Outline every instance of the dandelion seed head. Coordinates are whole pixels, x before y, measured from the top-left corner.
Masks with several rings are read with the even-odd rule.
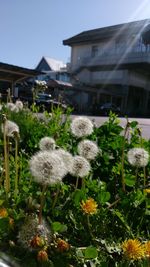
[[[19,100],[17,100],[15,104],[18,109],[21,110],[23,109],[23,102]]]
[[[57,153],[59,157],[61,157],[66,168],[66,175],[67,173],[72,171],[73,163],[73,157],[70,152],[63,150],[65,149],[57,149],[56,152]]]
[[[74,119],[71,124],[71,131],[74,136],[78,137],[78,138],[87,136],[92,134],[93,130],[93,126],[92,121],[85,117],[78,117]]]
[[[97,144],[92,141],[88,140],[85,140],[81,141],[78,145],[78,151],[79,155],[80,155],[88,160],[92,160],[96,158],[95,157],[99,154],[97,153],[101,153],[101,149],[98,148]]]
[[[39,225],[38,217],[32,215],[27,217],[25,221],[25,222],[21,227],[18,236],[18,242],[25,248],[30,249],[28,250],[32,250],[35,248],[31,245],[31,241],[36,237],[39,237],[46,245],[50,243],[52,238],[52,233],[50,229],[47,225],[43,218],[42,222],[43,223]]]
[[[127,157],[129,162],[132,166],[139,167],[145,167],[148,163],[149,159],[149,155],[147,151],[145,149],[141,148],[133,148],[129,150],[127,154]]]
[[[15,136],[14,135],[14,133],[19,133],[19,128],[17,124],[11,121],[7,120],[6,119],[5,126],[5,130],[6,136],[11,137]],[[2,131],[4,134],[4,124],[2,124]]]
[[[49,151],[54,150],[56,146],[55,141],[53,138],[49,137],[44,137],[40,140],[39,144],[40,150],[44,151],[45,150]]]
[[[15,113],[19,112],[19,108],[13,103],[9,102],[6,104],[6,109],[7,107],[10,111],[15,112],[17,112]]]
[[[44,184],[50,185],[61,182],[66,173],[66,169],[62,159],[54,152],[56,151],[41,151],[31,157],[30,164],[30,169],[35,181],[39,183]]]
[[[91,169],[89,162],[83,157],[81,156],[76,156],[74,157],[73,158],[73,164],[71,173],[73,176],[82,178],[88,175]]]

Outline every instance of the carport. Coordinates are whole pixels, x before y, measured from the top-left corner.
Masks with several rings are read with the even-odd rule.
[[[19,83],[28,78],[34,77],[42,73],[33,69],[30,69],[17,66],[4,63],[0,62],[0,81],[3,82],[7,82],[9,85],[10,90],[11,88],[11,93],[13,96],[14,90],[14,86],[18,83]]]

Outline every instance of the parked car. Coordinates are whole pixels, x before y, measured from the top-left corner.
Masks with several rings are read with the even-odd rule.
[[[39,93],[36,98],[35,101],[36,105],[40,107],[40,109],[44,109],[43,110],[45,109],[49,111],[51,108],[51,103],[52,99],[51,95],[43,93]]]
[[[114,104],[110,103],[106,103],[100,106],[100,114],[103,115],[107,115],[108,116],[110,111],[111,111],[116,114],[119,115],[120,115],[120,107],[119,107]]]
[[[39,93],[36,98],[35,101],[36,105],[39,107],[39,111],[41,111],[41,112],[45,110],[48,110],[46,111],[51,112],[52,108],[55,108],[59,106],[63,109],[65,110],[67,109],[67,105],[64,103],[57,101],[55,99],[54,100],[50,94],[43,93]],[[20,97],[20,101],[21,99],[25,104],[25,102],[28,103],[29,108],[33,103],[33,97],[31,96],[27,96],[25,97]]]
[[[52,99],[51,95],[43,93],[39,93],[37,96],[37,98],[35,100],[36,105],[39,106],[40,110],[42,111],[44,110],[51,111],[52,108],[57,108],[59,106],[64,109],[67,109],[67,105],[54,99]]]

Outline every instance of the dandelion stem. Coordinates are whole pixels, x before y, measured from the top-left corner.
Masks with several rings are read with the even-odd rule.
[[[135,171],[135,184],[137,188],[138,186],[138,166]]]
[[[124,133],[122,146],[122,150],[121,163],[121,171],[122,185],[122,189],[124,193],[126,191],[125,187],[125,183],[124,170],[124,165],[125,151],[124,153],[125,147],[126,135],[128,131],[129,123],[127,119],[127,122]]]
[[[75,190],[77,190],[79,181],[79,177],[77,177],[76,180]]]
[[[18,191],[18,168],[19,170],[18,161],[18,145],[19,137],[17,132],[14,133],[15,139],[15,168],[16,172],[15,179],[15,186],[14,197],[16,198]]]
[[[144,186],[146,186],[146,168],[144,166],[143,170],[144,174]]]
[[[118,199],[113,202],[113,203],[108,206],[108,209],[110,209],[117,204],[118,204],[118,203],[121,199],[122,198],[118,198]]]
[[[57,202],[59,193],[60,191],[60,184],[57,184],[57,189],[53,203],[52,207],[52,211],[53,210]]]
[[[8,194],[10,190],[10,184],[9,169],[9,155],[8,144],[8,140],[6,134],[6,122],[7,120],[5,115],[4,114],[3,121],[3,125],[4,129],[3,133],[4,143],[4,158],[5,174],[5,185],[6,195],[8,199]]]
[[[92,240],[94,240],[93,235],[91,231],[91,227],[89,215],[87,215],[87,222],[89,233],[91,237]]]
[[[82,189],[85,189],[85,177],[83,177],[82,180]]]
[[[47,189],[47,185],[43,185],[42,191],[41,194],[40,208],[39,211],[39,224],[43,223],[42,222],[42,213],[45,201],[45,194]]]

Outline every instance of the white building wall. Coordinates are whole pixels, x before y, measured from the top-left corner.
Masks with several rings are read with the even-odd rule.
[[[76,45],[72,46],[71,68],[71,70],[75,70],[76,69],[83,64],[84,60],[87,59],[88,61],[93,60],[92,53],[92,48],[93,46],[97,47],[97,52],[94,58],[107,55],[115,55],[113,56],[120,54],[122,58],[122,56],[128,54],[126,53],[142,51],[143,47],[141,42],[140,37],[130,36],[130,37],[118,40],[115,40],[115,37],[110,40],[103,41],[95,43]]]
[[[120,79],[118,80],[122,79],[124,72],[123,70],[118,70],[114,71],[98,71],[92,72],[91,77],[91,81],[97,81],[95,80],[99,81],[103,80],[116,79],[114,80]]]

